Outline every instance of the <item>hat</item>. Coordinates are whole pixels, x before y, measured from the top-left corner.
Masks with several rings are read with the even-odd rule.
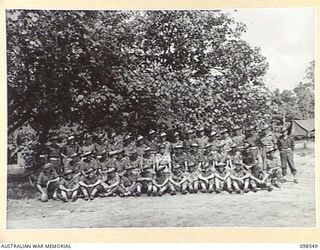
[[[270,126],[271,125],[265,124],[261,129],[261,131],[267,130]]]
[[[73,155],[72,153],[70,157],[73,158],[78,156],[78,153],[73,153]]]
[[[204,146],[205,149],[211,147],[213,145],[209,143]]]
[[[65,171],[64,175],[72,174],[73,171],[70,169],[69,169]]]
[[[85,152],[82,156],[85,157],[91,155],[93,153],[90,151]]]
[[[209,135],[210,136],[215,136],[217,133],[218,132],[212,131],[211,132]]]
[[[46,163],[43,167],[43,169],[50,169],[52,166],[52,164],[50,163]]]
[[[68,137],[67,140],[69,141],[75,139],[75,136],[71,135],[73,136]]]
[[[255,126],[250,126],[245,129],[246,131],[250,131],[255,129]]]
[[[234,130],[238,130],[242,128],[238,125],[237,124],[234,128]]]
[[[144,150],[144,152],[148,152],[152,150],[150,147],[146,147]]]
[[[188,134],[191,134],[195,132],[193,131],[195,130],[189,129],[185,132]]]
[[[206,169],[206,168],[210,167],[210,165],[207,161],[205,164],[204,163],[202,167]]]
[[[132,138],[131,137],[130,135],[126,135],[123,140],[126,141]]]
[[[271,151],[275,151],[278,149],[275,147],[271,147],[267,149],[266,153],[273,152]]]
[[[158,168],[157,166],[155,170],[157,171],[161,171],[165,169],[165,166],[163,165],[159,165]]]
[[[160,137],[163,137],[168,135],[164,132],[163,131],[160,135]]]
[[[248,151],[258,149],[258,147],[256,146],[249,146],[249,148],[248,146],[246,150]]]
[[[98,159],[102,159],[104,157],[101,155],[97,155],[96,158]]]
[[[109,151],[109,156],[111,156],[116,155],[117,151],[118,150],[112,150],[114,151]]]
[[[98,139],[102,139],[104,136],[104,134],[99,134],[98,137]]]
[[[51,140],[58,140],[58,137],[57,136],[53,136],[52,135]]]
[[[193,143],[192,142],[191,147],[199,147],[198,143]]]
[[[286,127],[285,127],[283,127],[280,132],[283,133],[288,130],[287,129]]]
[[[192,167],[196,165],[193,161],[189,162],[188,163],[188,167]]]
[[[182,165],[178,164],[174,164],[173,167],[173,169],[181,169],[182,167]]]
[[[235,143],[233,143],[229,146],[232,148],[236,148],[237,146],[237,144]]]
[[[174,136],[175,138],[178,134],[179,136],[179,132],[175,131],[177,132],[174,132]]]
[[[184,147],[180,144],[178,144],[174,146],[174,149],[182,149]]]
[[[155,133],[155,130],[152,129],[149,131],[149,135],[151,135]]]
[[[166,148],[166,145],[165,144],[161,144],[159,148],[162,149]]]
[[[198,130],[199,132],[204,131],[204,127],[202,126],[198,128]]]
[[[226,163],[224,162],[219,162],[214,166],[217,167],[226,167]]]
[[[228,131],[228,129],[222,129],[220,132],[221,134],[229,132]]]
[[[145,138],[141,135],[139,135],[136,140],[139,141],[144,139]]]
[[[91,167],[85,172],[88,173],[93,172],[95,169],[92,167]]]

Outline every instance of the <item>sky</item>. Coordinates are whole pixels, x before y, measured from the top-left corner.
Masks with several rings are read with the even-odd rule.
[[[266,57],[269,64],[269,69],[265,77],[265,82],[268,87],[272,89],[278,88],[282,90],[285,89],[293,89],[303,79],[305,71],[308,65],[315,57],[314,53],[315,25],[315,10],[311,8],[293,8],[289,9],[239,9],[235,12],[230,10],[225,11],[232,15],[236,20],[244,22],[247,26],[247,32],[243,34],[242,38],[253,46],[261,47],[261,53]]]

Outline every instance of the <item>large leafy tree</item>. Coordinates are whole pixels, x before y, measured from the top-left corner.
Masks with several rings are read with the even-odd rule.
[[[9,133],[26,122],[46,136],[49,130],[65,123],[76,123],[87,129],[107,125],[114,128],[123,128],[137,132],[142,132],[150,126],[156,126],[161,121],[169,121],[174,124],[182,121],[190,125],[205,124],[209,126],[232,126],[235,122],[244,125],[267,118],[269,92],[264,86],[262,78],[268,67],[265,59],[257,48],[253,48],[241,39],[241,35],[246,29],[245,25],[235,22],[230,16],[218,11],[57,11],[9,10],[7,15],[8,85]]]

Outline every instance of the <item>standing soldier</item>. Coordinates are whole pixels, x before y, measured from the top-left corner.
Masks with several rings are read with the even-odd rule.
[[[157,137],[156,138],[156,134],[155,130],[151,129],[149,132],[148,137],[146,141],[146,145],[152,149],[150,150],[155,152],[158,151],[158,147],[159,141]]]
[[[62,152],[61,154],[63,158],[62,161],[65,168],[69,163],[71,160],[71,156],[80,153],[80,149],[78,145],[75,142],[75,135],[74,137],[73,135],[69,137],[68,136],[66,145],[62,148]]]
[[[38,178],[36,187],[41,194],[40,199],[43,202],[47,202],[49,198],[57,199],[57,190],[59,186],[59,177],[57,173],[54,168],[53,168],[51,163],[48,163],[43,166]]]
[[[167,140],[167,134],[164,132],[163,131],[160,135],[160,140],[159,144],[164,144],[165,146],[165,153],[167,153],[171,154],[172,148],[172,146],[170,142],[168,141]]]
[[[215,192],[217,193],[221,193],[221,191],[225,190],[230,193],[232,193],[231,182],[230,175],[230,171],[226,169],[226,163],[224,162],[219,162],[214,166],[216,167],[215,178]]]
[[[144,150],[149,147],[145,144],[144,143],[144,137],[141,135],[139,135],[136,140],[135,147],[137,152],[139,156],[143,156],[144,154]]]
[[[288,131],[284,126],[281,131],[281,135],[278,140],[277,145],[278,143],[278,148],[280,152],[280,154],[282,173],[282,174],[284,178],[287,174],[287,166],[289,165],[290,170],[293,176],[294,182],[294,183],[298,183],[296,176],[297,171],[294,164],[294,158],[293,153],[295,145],[294,142],[293,138],[288,135]]]
[[[133,139],[132,138],[130,134],[126,135],[123,139],[123,145],[124,153],[130,155],[131,155],[132,152],[136,150],[136,147],[137,149],[135,142],[131,140]]]
[[[61,149],[57,143],[58,138],[55,136],[53,137],[52,138],[52,142],[50,142],[46,143],[47,149],[47,157],[49,164],[50,162],[52,166],[58,174],[62,174],[63,172],[63,170],[61,162]]]
[[[203,154],[204,148],[208,143],[208,139],[209,139],[205,134],[203,126],[202,126],[198,129],[198,133],[197,142],[199,146],[199,152]]]
[[[237,147],[242,146],[243,146],[244,141],[245,137],[243,133],[242,135],[241,128],[239,125],[237,125],[234,127],[235,135],[232,139],[234,144],[235,143]]]
[[[258,144],[258,137],[254,126],[249,126],[246,130],[245,129],[246,133],[244,141],[245,145],[248,144],[246,145],[253,146],[257,146]]]
[[[89,151],[93,153],[95,149],[95,146],[92,140],[92,135],[88,134],[85,134],[84,139],[84,143],[81,150],[83,151],[81,152],[89,152]]]
[[[196,139],[194,137],[194,131],[192,129],[188,129],[186,132],[186,137],[184,141],[183,142],[183,146],[186,152],[189,152],[191,148],[191,144],[196,142]]]
[[[276,143],[276,139],[272,132],[269,130],[270,126],[268,125],[264,125],[261,130],[261,132],[259,135],[259,147],[261,152],[261,156],[263,165],[263,169],[266,169],[266,153],[269,149],[274,147]]]
[[[217,136],[217,133],[215,131],[211,131],[211,133],[209,135],[208,142],[211,146],[211,151],[215,151],[217,150],[217,146],[220,142]]]
[[[160,151],[155,156],[155,162],[156,168],[160,166],[163,166],[167,169],[165,170],[171,171],[171,167],[172,161],[171,163],[171,158],[170,154],[165,152],[165,145],[163,144],[161,145],[160,146]]]
[[[183,145],[183,143],[181,139],[180,138],[180,133],[178,132],[174,132],[174,140],[172,144],[172,148],[175,148],[177,146],[182,147]]]
[[[224,150],[230,150],[231,145],[233,144],[233,140],[231,138],[229,134],[229,131],[227,129],[223,129],[221,132],[221,142],[219,143],[224,143]]]
[[[108,149],[107,150],[107,145],[105,141],[104,140],[104,136],[103,134],[99,134],[97,138],[97,140],[95,144],[94,143],[95,147],[94,149],[96,157],[101,156],[103,156],[104,157]]]
[[[119,140],[119,136],[117,136],[117,134],[113,132],[112,132],[108,141],[108,150],[111,151],[121,150],[123,149],[123,145],[121,140]]]

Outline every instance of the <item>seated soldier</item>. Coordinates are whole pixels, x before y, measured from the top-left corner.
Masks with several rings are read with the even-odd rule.
[[[162,196],[169,186],[169,179],[166,172],[164,171],[165,169],[164,167],[160,167],[156,169],[156,171],[155,176],[152,182],[153,184],[153,196]]]
[[[271,182],[271,184],[275,186],[276,187],[280,188],[280,184],[279,183],[282,177],[282,172],[280,158],[275,155],[275,151],[278,150],[274,147],[272,148],[270,148],[266,153],[266,170],[269,175],[269,178]]]
[[[232,193],[231,182],[230,176],[230,172],[226,167],[227,164],[224,162],[218,162],[215,166],[217,171],[215,173],[215,188],[216,193],[221,193],[221,191],[225,190],[230,193]]]
[[[121,176],[120,181],[119,188],[120,196],[123,197],[134,196],[136,195],[137,183],[138,174],[137,170],[134,165],[128,164],[130,165],[126,165],[124,174]]]
[[[126,152],[122,149],[115,151],[115,156],[114,165],[119,176],[120,176],[124,175],[125,171],[125,166],[127,165],[128,161],[128,156],[124,154]]]
[[[91,168],[85,171],[83,171],[82,175],[81,175],[79,184],[85,200],[93,200],[95,197],[98,191],[100,191],[102,188],[101,184],[102,182],[101,176],[98,171],[98,170],[91,167]]]
[[[215,190],[213,189],[214,183],[214,178],[215,176],[209,163],[210,162],[205,162],[200,169],[200,172],[198,176],[199,182],[201,186],[201,192],[205,193],[207,192],[211,193]]]
[[[186,156],[185,152],[181,151],[183,150],[183,146],[181,145],[177,145],[173,147],[173,150],[174,154],[172,156],[172,165],[174,166],[178,165],[182,167],[184,172],[185,170],[186,172]]]
[[[172,174],[169,177],[169,184],[170,194],[172,195],[176,195],[176,192],[179,191],[183,194],[186,194],[187,192],[188,183],[187,178],[184,174],[184,173],[183,169],[181,165],[175,165],[172,170]]]
[[[59,188],[60,196],[61,194],[61,198],[64,202],[68,202],[70,198],[72,202],[76,201],[80,185],[79,187],[79,184],[80,178],[79,174],[73,174],[72,170],[70,169],[68,169],[64,174],[60,182]]]
[[[52,163],[48,163],[43,166],[38,178],[36,187],[41,194],[40,199],[43,202],[47,202],[49,198],[57,199],[57,190],[59,186],[59,177],[57,173],[53,168],[51,164]]]
[[[187,170],[186,174],[188,185],[188,189],[189,193],[197,193],[199,184],[198,177],[200,165],[198,151],[199,145],[196,143],[192,143],[190,152],[188,153],[186,158]]]
[[[212,170],[214,165],[212,161],[212,157],[211,159],[210,154],[211,149],[210,151],[211,146],[210,144],[206,144],[203,149],[203,150],[202,154],[199,154],[199,159],[200,167],[202,167],[206,164],[209,164],[209,166],[211,169]]]
[[[168,170],[170,171],[171,169],[171,158],[170,154],[165,152],[165,147],[167,147],[163,144],[161,144],[159,148],[159,154],[158,152],[155,156],[155,165],[156,167],[163,166]]]
[[[236,162],[238,161],[234,162],[234,169],[232,170],[231,171],[230,177],[232,182],[232,185],[235,189],[236,193],[242,193],[242,189],[245,193],[249,192],[250,174],[247,170],[244,169],[241,162]]]
[[[104,170],[102,180],[101,186],[103,187],[104,191],[105,192],[103,196],[106,197],[111,196],[115,196],[120,193],[119,192],[120,177],[119,176],[116,172],[116,170],[114,167],[110,167]]]

